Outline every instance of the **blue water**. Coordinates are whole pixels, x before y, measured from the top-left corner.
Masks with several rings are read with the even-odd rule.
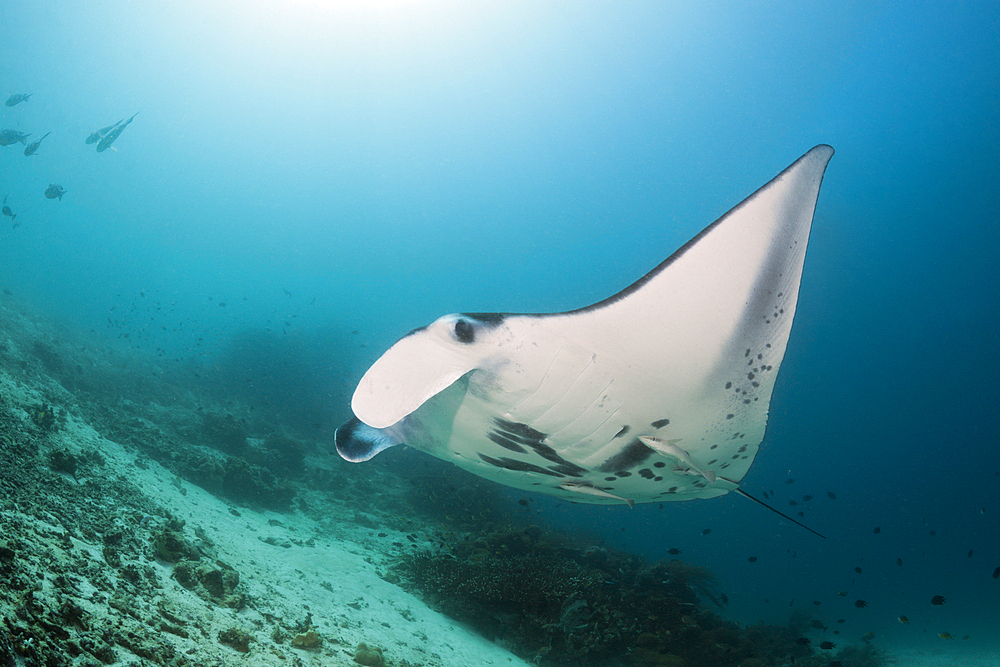
[[[814,145],[829,142],[837,151],[823,184],[792,336],[772,404],[767,438],[744,486],[754,492],[773,489],[779,510],[807,493],[806,522],[830,538],[822,540],[737,497],[625,509],[535,502],[549,521],[587,528],[610,542],[658,559],[671,547],[718,572],[736,620],[782,622],[796,605],[841,623],[845,638],[873,631],[889,642],[961,650],[990,644],[1000,612],[1000,477],[998,332],[1000,328],[1000,12],[995,2],[777,3],[344,1],[107,2],[96,3],[5,2],[0,9],[0,94],[34,93],[30,101],[0,109],[0,127],[49,136],[31,158],[19,143],[0,149],[0,186],[20,225],[0,217],[0,287],[72,326],[210,376],[293,350],[298,363],[265,380],[295,389],[289,417],[333,426],[349,416],[349,397],[363,370],[397,337],[447,312],[558,311],[587,305],[627,285]],[[88,133],[140,112],[108,152],[83,144]],[[61,202],[42,195],[56,181],[68,190]],[[944,643],[940,631],[971,639]]]

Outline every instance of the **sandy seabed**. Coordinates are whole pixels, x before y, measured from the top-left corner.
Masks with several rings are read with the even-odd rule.
[[[519,667],[527,664],[502,648],[437,613],[405,591],[379,577],[402,547],[413,548],[427,539],[416,526],[403,531],[397,517],[314,501],[312,517],[297,509],[279,513],[234,504],[184,480],[131,445],[124,445],[102,436],[60,383],[18,362],[18,342],[0,339],[5,364],[0,364],[0,667],[19,665],[330,665],[383,664],[397,667],[483,665]],[[60,423],[48,428],[40,425],[39,407],[63,405]]]

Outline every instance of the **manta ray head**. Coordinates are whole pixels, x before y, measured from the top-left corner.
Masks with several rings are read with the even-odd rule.
[[[451,314],[441,317],[429,325],[413,331],[393,345],[364,375],[353,396],[351,406],[354,413],[361,422],[375,429],[385,429],[396,424],[470,371],[481,370],[488,372],[498,364],[497,355],[511,338],[504,333],[504,316],[500,314]]]

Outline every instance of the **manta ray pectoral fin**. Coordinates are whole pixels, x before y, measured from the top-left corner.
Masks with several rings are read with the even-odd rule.
[[[367,425],[356,418],[352,418],[336,430],[334,437],[337,451],[345,460],[356,463],[367,461],[382,451],[401,443],[382,431]]]

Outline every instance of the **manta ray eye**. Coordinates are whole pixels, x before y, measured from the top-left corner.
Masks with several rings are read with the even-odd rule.
[[[475,334],[473,325],[463,318],[456,321],[454,328],[454,335],[459,342],[466,344],[470,344],[474,342]]]

